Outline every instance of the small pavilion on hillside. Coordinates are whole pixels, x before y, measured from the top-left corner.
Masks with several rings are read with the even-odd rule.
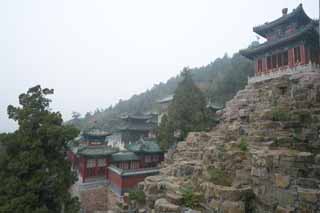
[[[290,13],[288,13],[288,8],[282,9],[282,17],[275,20],[253,28],[253,31],[267,40],[263,43],[256,46],[249,47],[248,49],[240,51],[240,54],[250,59],[255,61],[255,76],[249,79],[249,83],[252,83],[278,77],[287,74],[319,70],[320,59],[319,38],[319,22],[308,17],[301,4]]]
[[[120,117],[121,123],[115,130],[112,135],[108,136],[109,145],[114,147],[118,147],[121,149],[125,149],[128,144],[138,142],[141,138],[146,139],[155,139],[155,130],[157,126],[157,121],[158,117],[157,114],[145,114],[143,115],[123,115]]]

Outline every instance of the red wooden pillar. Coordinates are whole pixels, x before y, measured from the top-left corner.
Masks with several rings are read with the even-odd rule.
[[[265,56],[263,59],[262,57],[262,74],[266,73],[267,67],[267,60]]]
[[[266,70],[264,74],[268,74],[271,70],[271,68],[270,66],[268,70],[268,66],[266,66]],[[271,57],[271,56],[270,55],[270,57]],[[270,63],[271,63],[271,62],[270,61]]]
[[[300,45],[300,49],[301,59],[301,64],[303,65],[307,63],[306,58],[306,53],[304,45]]]
[[[86,169],[87,165],[87,159],[81,158],[80,159],[80,164],[82,169],[81,174],[82,178],[82,182],[85,182],[87,175],[87,167]]]
[[[306,63],[307,65],[310,61],[310,48],[306,47],[305,48],[305,59],[306,57],[305,61],[306,59]]]
[[[256,59],[255,62],[255,76],[259,75],[258,70],[258,63],[259,59]]]
[[[87,159],[84,159],[84,177],[83,182],[85,182],[85,180],[88,176],[87,171]]]
[[[97,163],[97,159],[95,159],[95,164],[94,171],[93,175],[95,176],[99,175],[97,174],[98,168]]]
[[[144,168],[146,166],[144,164],[145,158],[143,154],[141,157],[140,155],[140,166],[139,164],[140,168]]]
[[[160,161],[163,161],[164,159],[164,154],[162,152],[160,159]]]
[[[294,49],[292,48],[288,50],[288,65],[291,69],[294,65]]]
[[[107,157],[105,160],[105,178],[108,180],[109,179],[108,172],[109,161]]]
[[[84,172],[83,166],[84,168],[83,164],[83,160],[80,156],[79,161],[79,168],[80,166],[79,171],[81,178],[82,176],[82,180],[83,182]]]

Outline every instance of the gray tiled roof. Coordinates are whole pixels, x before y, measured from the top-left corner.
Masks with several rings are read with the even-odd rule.
[[[129,161],[134,161],[139,160],[139,157],[133,152],[119,152],[112,154],[112,162]]]
[[[279,18],[275,20],[253,28],[253,31],[263,36],[265,36],[265,32],[268,30],[272,28],[288,22],[294,18],[298,17],[298,16],[308,22],[312,21],[311,20],[306,14],[303,9],[302,4],[301,4],[290,13]]]
[[[154,175],[159,173],[159,168],[156,167],[150,168],[137,169],[131,170],[124,170],[119,168],[112,165],[107,168],[112,171],[121,176],[126,176],[143,175]]]
[[[105,146],[81,146],[77,148],[76,153],[77,154],[81,156],[85,156],[90,158],[94,158],[103,157],[109,156],[119,151],[118,149],[110,147],[111,146],[107,146],[103,145]]]
[[[174,94],[172,94],[156,101],[158,103],[167,103],[172,101],[174,97]]]

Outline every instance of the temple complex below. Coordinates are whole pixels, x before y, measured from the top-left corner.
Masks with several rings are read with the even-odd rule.
[[[255,76],[249,79],[249,83],[251,83],[266,80],[288,74],[300,72],[306,72],[314,70],[319,70],[320,59],[319,38],[319,25],[318,21],[313,20],[307,16],[301,4],[290,13],[287,13],[288,9],[286,8],[282,10],[282,17],[275,20],[253,28],[253,31],[267,40],[263,43],[256,46],[249,47],[248,49],[240,51],[241,54],[246,57],[255,61]]]
[[[116,194],[121,195],[136,186],[138,182],[143,181],[145,177],[152,175],[158,174],[159,170],[158,165],[164,159],[164,155],[155,141],[149,141],[142,139],[142,138],[134,143],[127,145],[125,150],[119,150],[118,148],[110,146],[107,139],[110,133],[106,132],[93,131],[89,132],[84,132],[77,138],[68,144],[69,148],[67,155],[72,164],[72,168],[78,173],[79,181],[78,180],[79,187],[85,188],[93,184],[99,184],[103,183],[109,185]]]

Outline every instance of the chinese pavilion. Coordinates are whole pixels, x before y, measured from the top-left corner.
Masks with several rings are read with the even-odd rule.
[[[319,37],[319,23],[316,21],[308,17],[303,9],[302,4],[301,4],[290,13],[287,13],[288,9],[286,8],[282,10],[282,17],[275,20],[253,28],[253,31],[267,40],[263,43],[256,46],[249,47],[248,49],[240,51],[240,54],[255,61],[255,76],[250,80],[253,82],[264,80],[284,74],[288,73],[308,71],[320,64]]]
[[[158,119],[156,114],[151,114],[147,115],[127,115],[121,116],[121,124],[117,129],[112,135],[108,137],[109,143],[111,145],[115,147],[124,148],[130,143],[134,143],[142,138],[155,138],[155,129],[157,126],[157,119]]]
[[[116,194],[121,195],[137,185],[138,182],[143,181],[145,177],[159,173],[158,164],[164,159],[164,155],[155,141],[146,141],[141,139],[134,144],[130,144],[125,151],[119,151],[119,149],[109,146],[106,138],[110,135],[109,133],[99,132],[90,132],[82,133],[81,136],[68,143],[69,148],[67,155],[72,164],[72,168],[78,173],[79,179],[79,185],[84,184],[92,183],[98,180],[103,180],[103,183],[108,183]]]

